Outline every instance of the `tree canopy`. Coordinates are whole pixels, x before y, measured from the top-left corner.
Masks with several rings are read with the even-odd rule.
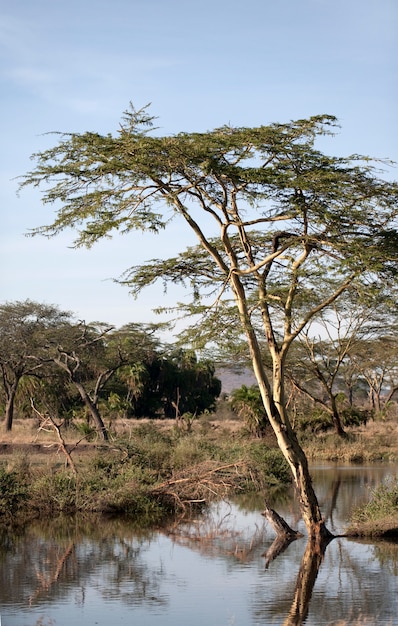
[[[4,391],[6,396],[5,417],[6,430],[12,430],[14,403],[18,387],[23,376],[32,376],[41,377],[43,369],[43,361],[48,334],[69,318],[70,313],[61,311],[56,307],[27,300],[22,302],[7,302],[0,305],[0,369]]]
[[[298,487],[303,516],[310,535],[322,533],[323,523],[308,471],[306,459],[290,423],[284,390],[285,364],[291,343],[318,313],[329,306],[350,286],[396,280],[398,255],[397,211],[398,184],[381,178],[380,164],[367,157],[353,155],[346,158],[329,156],[317,148],[316,141],[334,133],[338,125],[335,117],[327,115],[251,128],[226,126],[204,133],[181,133],[171,136],[160,136],[146,108],[137,112],[132,106],[125,114],[116,136],[91,133],[61,135],[55,147],[35,155],[36,167],[23,178],[22,185],[43,186],[43,201],[58,204],[54,222],[33,231],[50,237],[71,226],[77,232],[75,246],[89,246],[116,231],[151,230],[156,232],[167,227],[173,218],[181,217],[198,238],[198,245],[166,261],[155,259],[129,271],[124,278],[136,291],[160,278],[166,281],[188,281],[193,287],[193,302],[188,308],[192,313],[207,312],[219,323],[225,313],[245,336],[266,412]],[[267,348],[272,362],[271,376],[264,369],[261,340]]]

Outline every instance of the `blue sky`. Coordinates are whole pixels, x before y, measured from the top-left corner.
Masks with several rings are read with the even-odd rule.
[[[18,198],[16,178],[33,166],[29,156],[56,143],[49,131],[87,131],[116,132],[121,117],[131,100],[138,107],[149,103],[162,132],[203,131],[225,124],[252,126],[328,113],[338,117],[343,128],[328,146],[329,153],[345,155],[359,153],[398,161],[397,77],[398,73],[398,5],[396,0],[264,0],[196,0],[3,0],[0,6],[0,93],[2,150],[0,156],[0,302],[30,299],[59,305],[87,321],[101,320],[118,325],[159,319],[151,314],[152,307],[182,298],[181,293],[171,292],[165,297],[160,286],[151,289],[135,301],[124,288],[111,282],[127,268],[150,258],[170,255],[195,242],[183,227],[160,237],[133,234],[101,243],[89,251],[71,249],[73,235],[68,232],[54,239],[25,238],[27,230],[53,220],[54,208],[42,205],[38,191],[26,189]],[[391,170],[387,176],[397,178],[397,170]]]

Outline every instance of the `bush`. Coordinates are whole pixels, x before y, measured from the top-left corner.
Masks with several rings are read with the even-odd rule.
[[[81,512],[91,512],[128,516],[132,523],[144,526],[157,523],[173,514],[180,514],[193,507],[201,507],[218,498],[233,496],[237,493],[262,491],[267,487],[289,481],[290,477],[286,462],[278,449],[267,447],[265,441],[222,430],[212,431],[206,435],[199,432],[186,432],[176,429],[167,430],[153,423],[143,423],[129,433],[128,437],[115,440],[108,446],[93,446],[87,457],[76,458],[77,474],[59,466],[59,460],[51,467],[21,467],[12,473],[2,470],[0,477],[1,498],[0,503],[0,515],[10,511],[22,510],[25,519],[33,516],[40,517]]]
[[[76,511],[76,477],[66,471],[61,471],[54,474],[41,476],[32,483],[30,490],[30,494],[32,507],[41,513],[49,514],[62,512],[67,513]]]
[[[341,415],[344,426],[355,426],[366,425],[366,424],[370,417],[370,411],[368,410],[358,408],[350,407],[350,408],[341,410]]]
[[[251,474],[254,479],[253,484],[253,488],[262,490],[266,487],[278,484],[290,482],[291,478],[289,467],[280,450],[275,448],[266,449],[264,445],[255,443],[249,447],[248,454],[248,460]]]
[[[397,516],[398,514],[398,479],[391,479],[379,486],[371,492],[371,496],[369,502],[355,511],[352,517],[352,521],[356,523],[373,522],[392,515]]]
[[[331,415],[318,407],[311,411],[305,414],[301,414],[297,417],[296,424],[297,430],[302,433],[309,433],[314,434],[328,431],[333,428]]]
[[[232,391],[230,404],[231,408],[237,415],[243,419],[245,424],[249,431],[259,437],[263,437],[268,421],[258,385],[249,386],[243,385],[239,388]]]
[[[27,498],[27,487],[24,477],[15,471],[7,472],[4,467],[0,467],[0,517],[12,518],[19,510]]]

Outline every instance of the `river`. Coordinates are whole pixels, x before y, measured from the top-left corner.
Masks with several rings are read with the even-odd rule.
[[[121,520],[100,520],[96,518],[63,518],[33,524],[20,535],[3,534],[0,544],[0,602],[1,626],[178,626],[247,626],[296,625],[321,626],[345,620],[350,624],[398,626],[398,543],[391,541],[368,541],[336,538],[327,547],[324,555],[308,555],[305,537],[293,542],[273,560],[267,561],[275,536],[261,515],[261,497],[238,501],[217,503],[208,513],[189,524],[156,531],[138,532]],[[369,497],[370,490],[391,475],[397,476],[397,466],[348,466],[321,465],[312,467],[315,487],[329,529],[336,534],[343,532],[352,508]],[[273,504],[293,528],[304,531],[292,494],[284,491]]]

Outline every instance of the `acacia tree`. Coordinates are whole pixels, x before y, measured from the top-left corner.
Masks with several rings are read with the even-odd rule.
[[[57,336],[53,337],[47,344],[47,351],[45,362],[54,364],[62,370],[71,384],[76,388],[94,423],[97,431],[103,440],[108,441],[108,433],[99,411],[98,406],[99,392],[118,368],[113,363],[110,367],[106,362],[104,338],[112,328],[101,325],[86,325],[83,321],[76,324],[65,324],[60,328]]]
[[[316,138],[332,133],[337,120],[328,114],[282,124],[249,128],[222,127],[206,133],[181,133],[171,137],[150,134],[154,120],[145,109],[137,111],[132,108],[125,114],[117,136],[88,133],[62,135],[55,147],[35,155],[36,167],[24,177],[22,185],[44,186],[44,202],[56,202],[61,205],[52,224],[35,229],[34,233],[52,236],[70,226],[77,230],[76,246],[89,246],[114,231],[150,230],[157,231],[169,224],[171,214],[182,218],[198,238],[198,247],[167,262],[154,260],[125,278],[138,290],[162,276],[169,281],[189,280],[194,288],[193,311],[209,309],[208,301],[200,298],[218,290],[212,313],[221,310],[230,297],[234,303],[235,321],[245,334],[254,371],[268,417],[280,447],[290,466],[299,497],[302,515],[310,538],[320,539],[329,533],[324,523],[313,487],[306,457],[293,430],[286,407],[285,388],[285,363],[291,344],[313,317],[339,297],[352,283],[369,274],[375,280],[384,272],[384,280],[395,271],[398,254],[396,223],[398,184],[382,181],[369,159],[330,157],[315,148]],[[263,338],[272,360],[272,374],[267,376],[259,344]],[[303,293],[313,292],[304,314],[299,305]],[[330,286],[327,296],[317,288],[329,282]],[[261,337],[257,332],[259,317],[262,325]]]
[[[57,307],[36,302],[29,300],[24,301],[8,302],[0,305],[0,369],[6,401],[5,406],[5,431],[12,431],[15,397],[22,378],[29,376],[39,377],[44,374],[42,358],[44,354],[44,346],[47,340],[48,333],[56,329],[70,317],[70,313],[61,311]]]
[[[381,325],[386,323],[386,316],[388,312],[388,301],[381,291],[373,286],[364,294],[352,289],[348,290],[328,308],[323,310],[308,324],[299,337],[294,350],[290,353],[287,367],[289,376],[294,386],[322,407],[331,417],[336,434],[342,437],[346,437],[337,401],[338,395],[347,387],[352,406],[352,387],[354,372],[349,356],[355,354],[356,346],[360,346],[365,340],[373,335]]]
[[[124,326],[120,330],[116,330],[111,326],[101,323],[86,324],[84,321],[77,324],[66,324],[59,328],[58,337],[49,342],[47,348],[47,360],[58,366],[67,376],[69,380],[77,390],[93,421],[98,434],[107,442],[108,433],[100,412],[99,405],[100,394],[119,369],[140,359],[149,352],[153,353],[155,348],[155,341],[149,332],[145,331],[143,325],[140,330],[133,324]]]
[[[359,379],[365,381],[367,387],[370,411],[374,414],[381,414],[383,410],[383,405],[388,403],[395,392],[396,384],[397,360],[397,346],[396,335],[381,335],[375,338],[365,340],[358,344],[355,349],[349,355],[351,365],[356,372]],[[385,397],[383,403],[382,396],[384,391]]]

